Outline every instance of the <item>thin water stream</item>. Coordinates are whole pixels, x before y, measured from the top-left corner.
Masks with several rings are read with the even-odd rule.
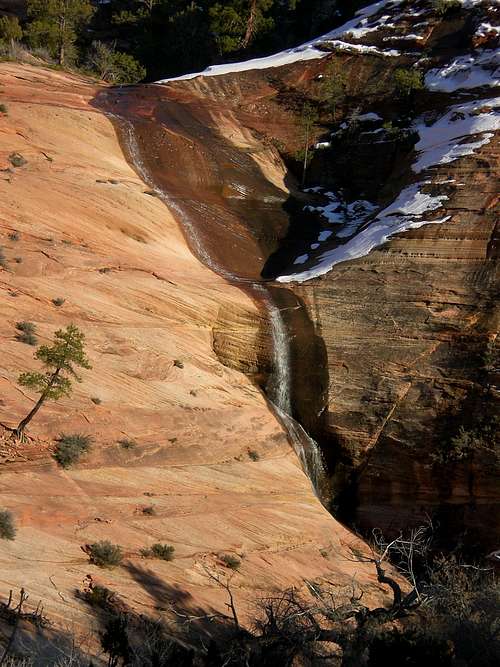
[[[184,209],[182,205],[169,195],[164,188],[159,187],[143,159],[133,123],[129,120],[115,114],[109,113],[117,123],[128,159],[142,179],[175,215],[182,228],[192,252],[200,261],[226,280],[244,290],[266,311],[269,319],[272,340],[273,370],[266,392],[269,401],[276,416],[284,427],[304,471],[309,478],[315,493],[322,502],[327,503],[327,487],[325,467],[320,449],[316,441],[309,436],[301,425],[293,418],[291,353],[290,336],[282,314],[265,283],[243,278],[229,271],[214,260],[200,238],[194,221]]]

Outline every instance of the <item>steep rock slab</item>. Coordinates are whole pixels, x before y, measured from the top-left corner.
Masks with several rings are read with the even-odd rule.
[[[1,441],[0,506],[13,510],[18,527],[16,541],[0,543],[0,581],[3,593],[24,585],[33,603],[42,598],[46,613],[65,627],[92,624],[92,611],[74,596],[88,574],[119,594],[127,604],[140,611],[164,610],[181,599],[186,609],[224,609],[225,595],[206,575],[205,568],[220,568],[219,553],[238,553],[243,561],[233,586],[241,606],[261,592],[325,575],[342,583],[354,576],[379,603],[385,594],[369,567],[350,562],[350,546],[359,542],[320,506],[264,396],[244,375],[221,364],[212,349],[212,335],[231,312],[235,329],[216,336],[240,358],[256,356],[269,345],[258,338],[265,324],[253,303],[243,292],[229,285],[193,258],[171,214],[125,162],[111,122],[90,103],[98,91],[84,78],[38,68],[3,63],[0,67],[3,100],[9,112],[0,118],[0,234],[6,262],[0,269],[1,303],[1,420],[13,426],[30,408],[34,398],[15,384],[19,372],[37,367],[32,348],[16,340],[16,321],[35,322],[41,344],[50,340],[54,330],[73,322],[85,332],[93,369],[84,374],[72,397],[44,406],[28,431],[34,439],[22,447],[14,447],[5,436]],[[90,434],[95,442],[90,453],[75,467],[64,472],[50,457],[55,437],[61,432]],[[106,572],[90,565],[80,546],[105,538],[124,546],[125,566]],[[138,550],[160,540],[174,545],[177,557],[169,563],[142,560]],[[27,163],[14,168],[11,153],[21,154]],[[137,445],[124,449],[117,441],[132,438]],[[248,451],[257,452],[259,461],[252,461]],[[52,299],[65,299],[58,307]]]

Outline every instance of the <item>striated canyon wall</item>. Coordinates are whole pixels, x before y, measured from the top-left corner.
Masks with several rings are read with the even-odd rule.
[[[425,197],[441,197],[437,223],[404,232],[362,258],[344,261],[323,276],[277,288],[274,295],[283,312],[292,339],[294,408],[296,417],[321,444],[330,471],[334,512],[368,533],[375,525],[393,531],[433,516],[445,543],[450,547],[463,539],[484,551],[495,546],[500,525],[499,499],[495,481],[498,475],[498,453],[487,447],[454,457],[452,438],[463,430],[472,433],[498,414],[498,393],[495,386],[498,357],[498,205],[499,142],[497,134],[471,154],[426,170]],[[291,196],[280,204],[289,217],[285,227],[281,207],[259,218],[261,228],[245,207],[238,208],[235,230],[254,239],[265,278],[278,278],[319,234],[318,218],[303,212],[304,203],[318,205],[318,195],[305,195],[297,186],[304,135],[302,110],[305,101],[320,108],[315,134],[324,141],[355,113],[376,112],[390,127],[391,137],[385,142],[368,140],[358,127],[328,150],[316,150],[308,174],[308,184],[329,189],[341,187],[351,199],[368,198],[381,209],[417,178],[412,171],[418,135],[396,131],[404,117],[423,117],[429,127],[457,102],[475,100],[478,113],[489,112],[494,96],[487,87],[445,92],[422,90],[418,96],[403,100],[395,85],[395,71],[414,65],[419,55],[407,47],[390,59],[380,52],[388,38],[399,48],[412,36],[419,12],[428,18],[417,46],[435,66],[461,58],[479,44],[474,32],[481,20],[494,20],[495,9],[488,5],[439,17],[431,13],[429,2],[418,8],[402,3],[409,13],[396,17],[397,35],[388,37],[385,29],[370,34],[372,53],[336,47],[327,58],[284,66],[167,83],[160,95],[180,103],[186,116],[199,118],[203,108],[205,125],[223,141],[259,162],[259,156],[266,155],[261,175],[268,177],[269,163],[280,154],[289,168],[282,178]],[[332,70],[344,72],[346,87],[334,124],[321,110],[321,81]],[[259,382],[270,361],[250,355],[249,370]],[[220,359],[243,370],[245,362],[228,346]],[[233,176],[219,172],[218,186],[220,195]],[[225,312],[220,330],[231,331],[231,313]],[[249,183],[250,203],[262,182],[257,179]],[[481,40],[481,46],[495,47],[490,36]],[[473,141],[471,137],[458,137],[457,145]],[[214,342],[220,355],[218,327]],[[450,123],[465,115],[457,110]]]
[[[0,66],[0,97],[8,111],[0,116],[0,242],[4,260],[0,269],[1,323],[0,422],[13,427],[32,406],[36,396],[16,384],[18,373],[40,367],[33,357],[34,348],[17,340],[16,322],[29,321],[36,325],[39,343],[49,343],[55,330],[73,322],[85,333],[92,370],[86,371],[71,397],[45,405],[29,427],[27,444],[13,443],[5,432],[0,437],[0,508],[12,510],[17,527],[17,539],[0,543],[0,596],[23,587],[30,593],[29,607],[42,599],[47,617],[73,633],[96,623],[94,611],[76,595],[88,577],[112,590],[129,608],[156,615],[180,604],[185,613],[225,611],[226,593],[206,572],[226,572],[220,557],[225,552],[241,558],[241,566],[232,586],[243,618],[250,602],[261,593],[303,583],[304,578],[328,578],[347,583],[355,576],[378,605],[387,594],[368,565],[352,563],[350,546],[363,544],[327,513],[315,496],[283,430],[258,387],[239,370],[265,375],[270,373],[269,324],[251,298],[194,259],[171,212],[127,164],[111,121],[95,106],[95,97],[104,90],[81,76],[4,62]],[[65,471],[51,457],[59,433],[82,433],[92,436],[93,446],[80,463]],[[107,571],[90,564],[82,546],[105,538],[123,547],[125,566]],[[173,562],[143,560],[139,551],[157,541],[175,546]],[[237,360],[235,369],[222,364],[217,355]],[[120,441],[133,440],[125,449]]]

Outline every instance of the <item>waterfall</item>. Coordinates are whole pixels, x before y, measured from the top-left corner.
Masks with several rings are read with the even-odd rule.
[[[291,443],[305,473],[310,480],[316,496],[321,500],[324,495],[326,484],[326,473],[320,448],[316,442],[292,416],[292,405],[291,390],[292,384],[290,339],[283,316],[268,290],[263,284],[246,280],[229,272],[215,262],[205,248],[193,222],[180,206],[161,188],[154,182],[144,162],[132,122],[114,114],[109,113],[119,124],[122,129],[122,136],[131,162],[142,179],[168,207],[176,213],[189,242],[194,255],[204,264],[232,284],[241,285],[254,294],[256,299],[266,307],[269,317],[272,340],[273,362],[273,373],[268,386],[269,400],[288,435]]]
[[[260,301],[265,304],[269,315],[271,327],[273,358],[273,374],[269,383],[268,390],[269,397],[280,420],[287,431],[292,445],[304,471],[310,480],[316,495],[320,499],[326,494],[326,471],[321,451],[318,444],[292,416],[292,399],[291,395],[292,383],[291,350],[289,336],[284,319],[279,308],[273,300],[269,292],[263,285],[256,283],[252,287],[260,296]]]

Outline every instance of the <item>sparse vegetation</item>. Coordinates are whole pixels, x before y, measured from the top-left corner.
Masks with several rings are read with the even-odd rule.
[[[18,332],[16,335],[16,340],[23,343],[33,346],[37,345],[38,341],[36,334],[36,326],[33,322],[21,321],[16,323],[16,328]]]
[[[104,80],[114,84],[137,83],[145,77],[146,71],[134,57],[129,54],[118,51],[102,42],[93,42],[87,56],[87,65],[91,71],[95,72]]]
[[[65,302],[65,299],[61,297],[51,299],[54,306],[58,307],[62,306]]]
[[[4,15],[0,17],[0,43],[12,43],[21,39],[23,35],[23,32],[17,17]]]
[[[176,359],[175,359],[173,363],[174,367],[176,367],[180,369],[182,369],[184,368],[184,364],[182,360]]]
[[[125,450],[134,449],[137,447],[137,442],[134,440],[129,438],[126,438],[119,440],[118,443],[122,449],[127,449]]]
[[[155,543],[149,548],[141,549],[141,555],[146,558],[154,558],[162,560],[169,561],[173,560],[174,556],[175,548],[171,545],[159,543]]]
[[[311,139],[318,116],[317,110],[309,103],[305,103],[303,106],[300,117],[300,123],[302,128],[303,140],[303,148],[297,151],[296,158],[298,161],[302,163],[302,187],[304,187],[306,181],[307,169],[313,157],[313,151],[310,146]]]
[[[7,116],[8,110],[7,106],[3,103],[0,103],[0,113],[1,113]]]
[[[14,232],[10,232],[8,235],[9,240],[16,242],[20,240],[20,235],[18,231],[12,231]]]
[[[224,565],[230,569],[237,571],[241,565],[241,559],[231,554],[226,553],[219,556],[220,559]]]
[[[16,533],[16,529],[15,527],[13,513],[8,510],[0,510],[0,539],[10,540],[14,540]]]
[[[253,450],[248,450],[248,454],[249,458],[253,461],[257,461],[260,460],[260,455],[257,451]]]
[[[433,9],[438,15],[443,16],[452,11],[460,10],[461,4],[459,0],[433,0]]]
[[[82,434],[62,434],[58,439],[56,448],[54,453],[54,457],[59,464],[64,468],[68,468],[72,465],[78,462],[82,455],[89,451],[92,443],[92,440],[90,436]]]
[[[477,452],[496,451],[499,455],[500,439],[500,417],[496,415],[486,415],[474,421],[476,422],[466,425],[461,425],[455,435],[447,441],[443,442],[440,448],[430,456],[433,461],[440,464],[444,464],[469,459]]]
[[[336,121],[337,108],[344,98],[346,94],[347,84],[347,77],[345,72],[339,64],[332,63],[327,69],[321,83],[321,99],[332,112],[333,121]]]
[[[108,540],[103,540],[90,545],[89,550],[90,562],[100,567],[113,567],[118,565],[122,562],[123,558],[121,547],[112,543]]]
[[[57,59],[58,65],[63,66],[76,60],[76,44],[79,30],[83,29],[87,25],[94,11],[92,4],[89,0],[67,0],[63,2],[48,2],[44,0],[28,0],[28,17],[29,21],[26,30],[26,38],[29,45],[33,47],[44,47],[48,49],[52,57]]]
[[[0,245],[0,267],[7,269],[8,267],[7,260],[4,253],[3,249]]]
[[[35,352],[35,358],[43,364],[44,372],[26,372],[21,374],[18,379],[19,384],[40,394],[39,398],[32,409],[25,418],[21,420],[16,429],[17,436],[21,436],[24,430],[46,400],[58,400],[65,395],[70,395],[72,388],[72,380],[81,381],[75,370],[75,366],[87,369],[92,368],[85,354],[84,348],[85,336],[75,325],[70,325],[64,330],[57,330],[54,335],[54,340],[51,346],[43,345]]]
[[[27,164],[27,161],[21,154],[14,152],[9,155],[9,160],[13,167],[19,168]]]
[[[492,340],[488,340],[485,346],[482,356],[483,369],[487,372],[491,372],[497,370],[495,369],[500,368],[500,350],[499,339],[496,338]]]
[[[143,514],[148,516],[152,516],[156,514],[156,511],[154,506],[150,505],[142,508],[142,512]]]
[[[104,586],[94,584],[89,589],[84,591],[80,596],[90,605],[99,609],[110,610],[115,600],[115,595],[111,590]]]
[[[415,91],[422,90],[424,87],[423,75],[419,70],[406,68],[397,68],[394,74],[394,81],[397,92],[404,97],[410,97]]]

